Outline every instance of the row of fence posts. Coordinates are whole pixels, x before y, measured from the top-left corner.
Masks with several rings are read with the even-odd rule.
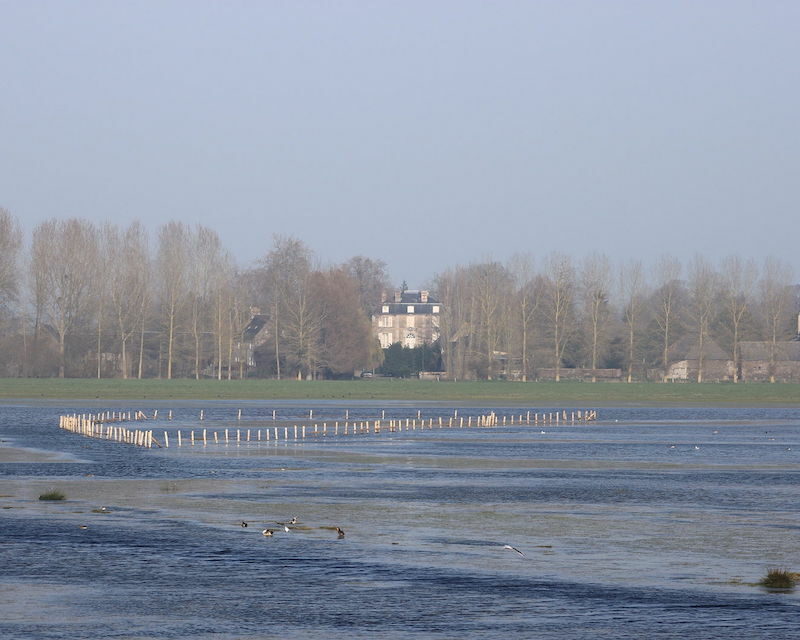
[[[89,437],[93,437],[150,448],[155,444],[161,446],[154,437],[152,430],[130,429],[118,424],[125,421],[132,421],[131,412],[115,414],[116,418],[99,418],[108,414],[61,415],[59,422],[60,428]]]
[[[560,411],[541,414],[529,411],[525,414],[499,416],[494,412],[475,416],[459,417],[457,409],[453,416],[423,419],[419,410],[416,418],[397,418],[386,420],[384,410],[378,420],[349,421],[349,410],[343,422],[338,421],[308,424],[299,424],[251,429],[197,430],[189,430],[185,438],[180,429],[175,432],[175,445],[181,447],[187,441],[192,447],[196,443],[209,444],[253,442],[273,442],[343,435],[378,434],[384,431],[397,432],[441,428],[493,427],[511,425],[567,425],[597,420],[597,410]],[[129,429],[118,423],[149,419],[145,413],[128,411],[60,416],[59,428],[86,436],[110,440],[150,448],[154,446],[168,448],[170,444],[169,431],[163,431],[163,444],[153,436],[153,430]],[[237,419],[241,420],[241,408],[237,413]],[[204,410],[200,411],[200,419],[204,420]],[[313,410],[309,410],[309,419],[313,419]],[[153,414],[153,419],[157,419],[157,409]],[[167,417],[172,420],[172,410]]]

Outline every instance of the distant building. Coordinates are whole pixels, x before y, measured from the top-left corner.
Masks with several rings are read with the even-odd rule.
[[[430,296],[428,291],[415,290],[395,291],[393,298],[384,293],[381,303],[372,316],[372,328],[383,349],[399,342],[406,347],[412,348],[435,342],[440,337],[440,315],[442,310],[441,303]]]
[[[682,381],[697,381],[702,362],[702,381],[713,381],[732,380],[734,372],[733,360],[718,344],[709,337],[705,337],[701,353],[699,336],[695,334],[688,334],[677,341],[668,349],[669,363],[666,375],[667,380]]]
[[[255,355],[255,350],[266,342],[268,331],[263,331],[268,324],[268,316],[262,313],[258,307],[250,307],[251,319],[242,331],[240,335],[240,340],[235,343],[233,355],[233,364],[241,369],[244,375],[256,366]]]
[[[772,342],[762,341],[745,341],[740,343],[740,373],[742,381],[768,381],[773,379],[779,381],[800,381],[800,341],[783,341],[774,343],[774,352]]]

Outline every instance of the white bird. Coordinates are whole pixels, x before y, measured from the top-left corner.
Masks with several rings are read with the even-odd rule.
[[[285,525],[284,526],[284,531],[287,533],[291,532],[290,531],[289,527]]]
[[[521,556],[525,557],[525,554],[515,547],[507,544],[503,546],[504,549],[511,550],[515,552]]]

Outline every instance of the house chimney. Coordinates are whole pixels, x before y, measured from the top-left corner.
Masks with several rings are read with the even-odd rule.
[[[402,300],[402,292],[400,291],[395,291],[394,295],[394,299],[395,303],[400,303]]]
[[[429,292],[427,291],[420,291],[420,302],[423,303],[427,303],[428,301]]]
[[[388,294],[386,290],[382,290],[381,293],[381,302],[383,303],[388,301]]]

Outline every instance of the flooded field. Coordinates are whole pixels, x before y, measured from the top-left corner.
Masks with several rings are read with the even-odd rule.
[[[601,409],[598,421],[589,424],[421,430],[308,440],[146,449],[79,436],[58,430],[58,415],[82,409],[8,403],[0,407],[0,526],[0,634],[4,638],[318,638],[499,637],[522,638],[743,638],[790,637],[800,617],[799,593],[768,592],[755,585],[771,566],[800,570],[800,412],[796,409]],[[234,403],[174,405],[174,419],[149,425],[163,431],[198,427],[198,407],[202,406],[207,429],[267,424],[274,412],[285,422],[308,417],[309,405],[248,403],[239,422]],[[343,405],[312,403],[316,419],[395,417],[477,415],[486,408],[375,404]],[[65,501],[43,502],[37,496],[53,489],[65,493]],[[540,408],[492,409],[510,415]]]

